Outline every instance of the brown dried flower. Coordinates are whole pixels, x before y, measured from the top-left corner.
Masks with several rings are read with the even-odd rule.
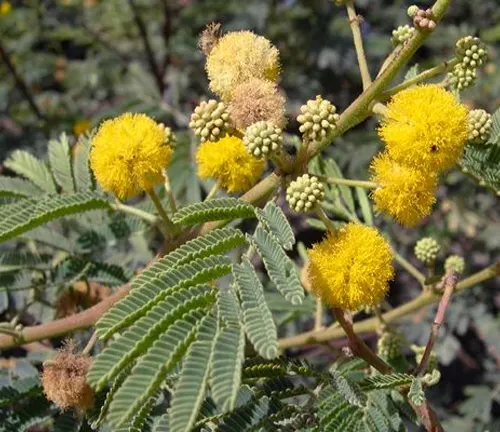
[[[233,97],[229,105],[229,110],[231,119],[235,127],[241,130],[246,130],[247,127],[257,122],[262,121],[270,122],[283,129],[286,124],[285,113],[285,97],[279,93],[278,89],[275,83],[271,81],[255,78],[253,78],[235,87]]]
[[[74,344],[70,341],[59,351],[53,359],[46,361],[43,365],[43,370],[41,379],[44,392],[48,399],[55,403],[60,409],[65,410],[71,408],[75,408],[80,411],[84,411],[92,407],[94,400],[94,393],[92,389],[86,381],[86,376],[92,362],[90,357],[74,353]]]
[[[213,22],[208,24],[205,28],[200,35],[199,46],[203,53],[207,56],[209,55],[212,49],[217,43],[218,39],[220,38],[221,28],[221,23]]]

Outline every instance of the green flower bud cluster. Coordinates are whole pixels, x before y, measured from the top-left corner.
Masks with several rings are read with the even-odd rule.
[[[403,340],[399,334],[393,332],[389,332],[385,331],[387,332],[383,332],[377,342],[377,352],[383,359],[390,360],[401,356],[401,353],[403,345]]]
[[[476,71],[486,60],[488,55],[484,44],[478,37],[467,36],[457,41],[456,46],[456,55],[459,62],[448,75],[452,87],[461,90],[473,85],[477,76]]]
[[[481,109],[476,109],[469,112],[467,120],[468,120],[468,126],[469,134],[468,139],[472,142],[478,144],[482,144],[486,142],[489,138],[491,133],[492,125],[492,115]]]
[[[392,36],[391,40],[394,47],[398,45],[403,44],[412,37],[415,32],[415,28],[408,25],[403,25],[405,26],[400,26],[392,32]]]
[[[411,345],[411,349],[415,354],[415,359],[417,366],[421,363],[425,350],[425,346],[421,346]],[[426,371],[431,372],[434,370],[437,369],[438,365],[437,354],[433,351],[431,351],[427,365]]]
[[[281,151],[283,139],[281,129],[272,123],[264,121],[260,121],[248,127],[243,138],[243,142],[248,152],[258,159],[276,154],[277,154]]]
[[[449,270],[454,270],[456,273],[461,274],[464,272],[465,266],[465,262],[463,257],[456,255],[450,255],[446,260],[444,266],[446,272],[451,271]]]
[[[339,119],[339,115],[336,112],[336,108],[332,103],[318,95],[315,100],[309,100],[306,104],[301,107],[301,114],[297,117],[297,121],[302,125],[298,128],[305,138],[311,141],[319,141],[325,137],[329,132],[334,130]]]
[[[175,148],[175,147],[177,143],[176,137],[171,128],[170,127],[166,127],[163,123],[160,123],[160,127],[162,127],[164,134],[164,143],[169,146],[173,148]]]
[[[430,237],[426,237],[419,240],[416,244],[414,250],[415,255],[421,262],[429,264],[435,261],[440,251],[440,246],[435,239]]]
[[[201,142],[210,141],[216,141],[225,136],[229,128],[229,113],[225,104],[212,99],[207,102],[203,101],[195,109],[192,115],[189,125],[196,135],[200,137]]]
[[[304,174],[291,182],[286,192],[286,198],[290,207],[297,212],[306,212],[310,211],[324,199],[324,187],[317,177]]]

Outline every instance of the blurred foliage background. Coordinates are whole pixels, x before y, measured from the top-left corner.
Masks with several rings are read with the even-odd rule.
[[[0,160],[4,160],[11,150],[23,147],[43,156],[48,141],[66,132],[74,138],[89,131],[104,119],[126,111],[145,112],[175,129],[181,138],[177,156],[177,174],[171,177],[178,195],[183,191],[185,200],[197,199],[201,192],[195,176],[189,172],[190,156],[194,142],[186,130],[190,114],[201,98],[209,98],[203,53],[196,47],[199,33],[211,21],[223,22],[223,30],[250,29],[269,38],[280,49],[282,65],[282,86],[288,98],[289,132],[297,132],[296,116],[301,104],[318,94],[333,101],[341,111],[362,91],[351,35],[344,10],[325,0],[121,0],[25,0],[0,3]],[[435,391],[439,409],[455,432],[476,430],[500,415],[500,317],[500,293],[498,281],[493,280],[454,299],[438,349],[443,379]],[[417,230],[409,231],[383,221],[378,221],[390,234],[401,252],[418,266],[412,252],[415,241],[427,234],[434,236],[442,245],[441,261],[452,252],[466,257],[468,274],[498,258],[500,249],[500,206],[494,193],[478,186],[458,170],[449,174],[440,187],[437,206],[431,218]],[[475,86],[462,93],[462,100],[470,106],[493,112],[500,104],[500,11],[497,0],[470,1],[455,0],[444,21],[407,67],[417,64],[423,70],[453,56],[456,39],[470,34],[480,36],[488,45],[490,57]],[[362,29],[371,72],[375,73],[392,47],[390,38],[393,28],[409,23],[406,13],[410,1],[356,0],[358,11],[363,17]],[[365,178],[367,165],[380,146],[375,130],[375,120],[371,120],[348,133],[327,150],[348,177]],[[410,343],[425,344],[433,314],[432,307],[404,321],[402,327]],[[418,288],[403,272],[399,272],[389,299],[390,304],[397,305],[415,296]],[[294,216],[297,238],[307,246],[323,234]],[[299,354],[315,358],[326,364],[331,360],[331,349],[306,347]],[[312,323],[299,321],[293,331],[305,331]],[[0,172],[8,175],[8,170],[0,165]],[[337,341],[329,348],[342,346]],[[430,1],[418,4],[427,7]]]

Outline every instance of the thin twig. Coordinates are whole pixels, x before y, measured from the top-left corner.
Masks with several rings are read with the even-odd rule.
[[[154,77],[159,91],[162,96],[165,88],[162,72],[158,64],[149,39],[146,26],[140,14],[137,6],[134,0],[128,0],[128,2],[132,11],[134,20],[138,28],[140,35],[142,39],[148,62],[151,71]]]
[[[438,307],[427,344],[421,361],[417,368],[416,373],[417,376],[421,376],[425,371],[433,348],[438,336],[440,326],[444,320],[445,313],[453,293],[457,284],[457,277],[455,272],[453,271],[446,274],[444,281],[444,291],[440,301]]]
[[[122,212],[139,218],[152,225],[158,224],[158,217],[152,214],[135,207],[124,204],[117,200],[110,206],[114,209]]]
[[[43,115],[34,98],[29,88],[24,79],[18,71],[15,66],[6,50],[0,40],[0,56],[2,59],[13,78],[17,87],[24,96],[30,107],[33,112],[39,120],[46,120],[45,116]]]
[[[332,222],[329,218],[324,210],[321,206],[317,206],[316,209],[316,213],[319,218],[323,223],[327,229],[328,230],[332,232],[336,232],[336,229]]]
[[[376,368],[380,372],[384,374],[391,373],[393,369],[388,365],[370,349],[366,343],[355,333],[351,320],[346,318],[343,310],[334,307],[333,311],[337,321],[345,332],[349,339],[351,348],[353,350],[354,354],[363,359],[369,364]]]
[[[377,188],[377,183],[369,181],[358,180],[341,178],[317,175],[318,179],[329,184],[344,185],[354,187],[360,187],[370,189]]]
[[[353,0],[346,0],[345,4],[346,6],[350,26],[353,36],[354,43],[357,56],[363,86],[363,90],[367,89],[372,83],[364,50],[363,45],[362,37],[360,27],[360,21],[361,19],[356,13]]]
[[[97,333],[95,330],[92,335],[84,349],[82,350],[81,354],[84,355],[88,355],[92,349],[95,344],[97,340]]]
[[[425,276],[415,267],[401,255],[394,249],[392,249],[393,255],[395,260],[409,273],[423,286],[424,286],[425,282]]]
[[[321,298],[317,297],[316,299],[315,316],[314,330],[317,331],[321,330],[323,327],[322,321],[323,315],[323,306]]]
[[[206,197],[204,201],[208,201],[215,197],[220,187],[220,183],[218,182],[216,182],[211,189]]]

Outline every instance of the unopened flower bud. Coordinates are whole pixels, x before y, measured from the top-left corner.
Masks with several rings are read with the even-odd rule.
[[[392,32],[392,39],[391,39],[393,46],[397,46],[398,45],[403,44],[412,37],[415,32],[415,28],[408,25],[403,25],[405,26],[400,26]]]
[[[321,96],[317,96],[315,100],[309,100],[306,104],[301,107],[301,113],[297,118],[297,120],[301,125],[298,130],[303,134],[303,136],[313,142],[322,140],[329,132],[334,130],[340,116],[336,113],[336,108],[332,103],[327,100],[324,100]]]
[[[413,17],[413,22],[415,27],[421,30],[428,31],[432,31],[436,26],[436,22],[434,21],[434,17],[431,9],[424,10],[420,8]]]
[[[201,142],[209,141],[214,142],[225,136],[229,128],[229,114],[226,105],[222,102],[218,102],[212,99],[207,102],[203,101],[195,109],[192,115],[189,125],[196,135],[200,137]]]
[[[272,122],[260,121],[248,127],[243,138],[243,142],[248,152],[258,159],[277,154],[281,151],[283,138],[281,129],[274,125]]]
[[[477,37],[470,36],[466,36],[466,37],[459,39],[456,44],[456,53],[457,57],[464,67],[468,67],[476,69],[482,65],[486,61],[488,56],[485,44]]]
[[[175,135],[170,127],[166,127],[163,123],[158,124],[163,128],[164,134],[164,143],[174,149],[177,143],[177,140]]]
[[[453,270],[458,274],[460,274],[464,272],[465,266],[465,262],[463,257],[456,255],[450,255],[446,260],[444,266],[446,272]]]
[[[421,261],[428,264],[435,261],[440,251],[440,247],[438,243],[435,239],[430,237],[425,237],[427,238],[423,238],[416,243],[414,250],[415,256]]]
[[[477,109],[475,110],[471,110],[468,115],[468,121],[469,141],[478,144],[482,144],[488,141],[491,133],[492,125],[492,115],[481,109]]]
[[[410,18],[414,18],[417,14],[419,10],[419,7],[416,5],[412,5],[407,9],[407,13]]]
[[[463,66],[461,62],[454,67],[452,71],[448,73],[448,78],[452,87],[458,90],[462,90],[471,86],[474,84],[477,76],[476,69],[474,68],[468,68]]]
[[[298,212],[308,212],[313,210],[324,198],[324,187],[317,177],[304,174],[291,182],[286,192],[286,198],[289,205],[292,209]]]

